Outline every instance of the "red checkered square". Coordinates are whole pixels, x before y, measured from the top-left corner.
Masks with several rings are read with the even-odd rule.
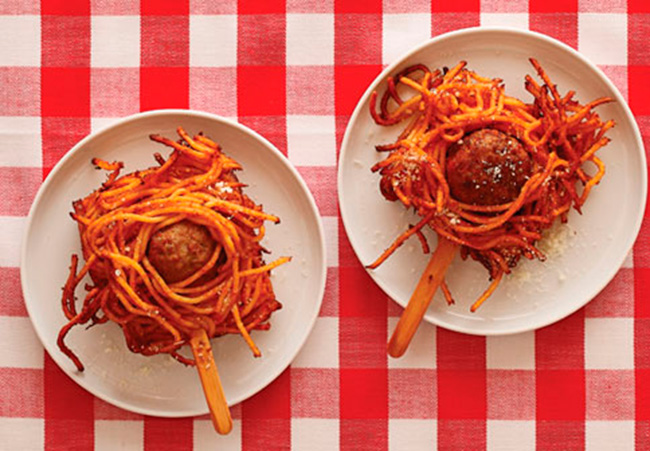
[[[299,167],[298,170],[308,186],[315,199],[319,211],[322,216],[336,216],[338,211],[336,185],[336,178],[337,176],[336,167],[332,166],[311,166],[307,167]]]
[[[536,367],[539,369],[567,369],[582,368],[584,365],[584,310],[580,310],[569,317],[551,326],[541,329],[536,332],[535,342],[536,348]]]
[[[74,16],[43,16],[41,22],[42,44],[42,52],[41,63],[43,67],[88,67],[90,63],[90,17]]]
[[[319,316],[335,317],[339,315],[339,271],[337,267],[327,267],[325,292]]]
[[[585,317],[634,317],[634,270],[629,268],[622,268],[613,279],[585,308]]]
[[[634,366],[638,369],[650,369],[650,318],[639,318],[637,317],[634,322]],[[642,302],[647,303],[647,298],[642,298]]]
[[[640,268],[636,267],[634,271],[635,308],[635,316],[637,319],[642,318],[650,318],[650,302],[647,301],[650,299],[650,268]]]
[[[121,0],[91,0],[91,15],[108,15],[112,16],[131,15],[138,15],[140,12],[140,6],[139,2],[125,2]]]
[[[330,13],[334,11],[334,0],[286,0],[286,9],[287,13]]]
[[[372,280],[365,270],[360,264],[350,267],[340,268],[339,275],[341,293],[340,303],[339,307],[341,316],[366,318],[371,317],[386,317],[386,311],[387,297]],[[363,293],[363,296],[359,296],[358,293]]]
[[[291,368],[291,414],[293,418],[338,418],[339,414],[339,376],[338,369]]]
[[[50,420],[75,420],[83,422],[88,422],[92,431],[93,411],[93,396],[82,388],[66,375],[54,362],[46,353],[44,365],[44,416]],[[74,400],[74,408],[70,408],[70,400]],[[72,429],[76,431],[78,426]],[[52,425],[54,422],[47,421]]]
[[[341,368],[340,373],[340,411],[341,419],[382,419],[386,420],[388,413],[388,406],[386,402],[387,396],[388,382],[387,378],[388,372],[386,369],[355,369]]]
[[[0,167],[0,191],[3,195],[0,198],[0,215],[5,216],[27,216],[32,202],[41,183],[42,170],[39,168],[32,168]]]
[[[627,10],[629,14],[636,13],[650,13],[650,3],[646,0],[627,0]]]
[[[476,450],[481,450],[486,449],[486,422],[482,420],[454,419],[439,419],[437,425],[438,438],[437,443],[437,448],[441,450],[458,451],[464,451],[470,448]]]
[[[141,0],[140,4],[141,14],[144,15],[156,16],[169,15],[185,15],[189,13],[189,0]]]
[[[47,445],[47,449],[58,450],[66,450],[70,449],[87,450],[94,448],[94,423],[92,417],[85,419],[65,419],[51,418],[46,414],[44,441]],[[76,409],[76,405],[71,405],[69,400],[75,398],[68,398],[63,405],[70,410]],[[74,430],[74,436],[70,433]]]
[[[238,13],[242,15],[247,14],[283,14],[285,11],[285,0],[238,0]]]
[[[187,108],[189,103],[188,87],[189,77],[189,70],[185,67],[142,67],[140,70],[140,110],[144,111],[163,108]]]
[[[546,34],[565,43],[573,48],[577,48],[578,44],[578,19],[576,13],[566,12],[557,12],[549,13],[531,12],[529,16],[529,22],[530,30]]]
[[[635,444],[636,448],[642,450],[646,449],[650,449],[650,421],[640,421],[638,419],[635,423]]]
[[[446,13],[451,12],[460,13],[479,12],[480,8],[480,0],[457,0],[453,1],[432,1],[431,7],[432,13]]]
[[[0,386],[3,387],[3,399],[0,405],[0,417],[42,418],[44,413],[43,388],[43,371],[38,369],[12,368],[0,368]]]
[[[62,117],[75,117],[88,118],[90,111],[90,101],[89,97],[90,89],[90,68],[42,68],[41,73],[41,87],[42,91],[41,108],[41,113],[44,118],[53,116]]]
[[[221,0],[217,2],[213,0],[190,0],[190,14],[203,15],[233,14],[237,13],[238,0]]]
[[[642,223],[637,240],[634,245],[633,255],[635,272],[635,290],[637,290],[636,286],[637,270],[643,268],[650,268],[650,222],[646,219]],[[650,123],[650,120],[645,120],[649,116],[636,116],[641,131],[646,150],[650,148],[650,135],[646,135],[644,132],[644,123],[646,122]],[[648,217],[648,209],[650,206],[646,205],[645,219]]]
[[[381,15],[373,14],[336,14],[335,19],[335,65],[381,64],[382,32],[382,19]]]
[[[291,444],[291,421],[288,419],[257,419],[253,420],[243,417],[241,425],[241,449],[246,450],[254,450],[277,451],[290,449]]]
[[[140,420],[144,419],[144,416],[119,408],[96,397],[93,400],[94,416],[95,420],[117,420],[121,421],[134,420]]]
[[[536,448],[538,451],[575,450],[585,450],[585,425],[584,421],[552,421],[538,420],[536,423]]]
[[[345,115],[337,115],[335,118],[336,136],[337,158],[337,162],[339,158],[341,145],[345,131],[347,125],[349,121],[349,116]],[[338,107],[338,100],[336,103]]]
[[[28,67],[0,67],[0,86],[6,87],[11,86],[11,91],[6,91],[9,95],[0,96],[0,106],[2,110],[2,114],[8,116],[40,116],[41,82],[40,72]]]
[[[643,368],[643,369],[635,369],[635,398],[636,402],[635,409],[636,420],[650,420],[650,369]]]
[[[462,334],[439,328],[437,330],[437,346],[438,368],[443,369],[476,370],[484,370],[486,367],[486,344],[485,337]]]
[[[35,15],[40,13],[40,6],[41,2],[38,0],[5,0],[0,3],[0,15]]]
[[[368,86],[381,71],[381,65],[375,65],[349,66],[335,66],[335,104],[336,114],[339,116],[352,114],[357,103]],[[344,131],[345,127],[340,127],[337,122],[337,134]],[[337,138],[337,149],[340,142]],[[347,125],[347,119],[343,119]]]
[[[481,0],[481,13],[528,13],[528,1],[524,0]]]
[[[443,369],[439,367],[437,371],[438,381],[438,417],[441,419],[485,419],[487,414],[486,372],[479,370],[457,370]]]
[[[147,448],[154,449],[188,449],[192,447],[193,439],[192,431],[193,421],[191,418],[161,418],[145,417],[144,422],[144,442]]]
[[[586,398],[586,413],[585,415],[587,420],[634,420],[635,401],[634,396],[634,370],[589,370],[585,372]]]
[[[578,12],[578,0],[529,0],[529,11],[532,13],[546,13],[569,12]]]
[[[534,371],[522,370],[487,370],[487,418],[497,420],[534,420],[536,411],[535,388],[535,375]]]
[[[43,153],[43,166],[47,172],[57,163],[64,154],[70,150],[73,146],[90,132],[90,120],[87,118],[69,118],[45,117],[42,119]]]
[[[286,121],[283,116],[242,116],[240,113],[239,121],[257,132],[267,139],[273,144],[286,156],[287,152]]]
[[[91,113],[92,117],[119,117],[137,113],[140,107],[140,70],[137,68],[93,68],[91,71]],[[118,91],[120,95],[115,95]]]
[[[372,450],[386,450],[388,439],[388,421],[385,419],[348,419],[342,418],[340,422],[340,449],[347,450],[359,450],[363,449]]]
[[[20,282],[20,272],[19,268],[9,267],[0,267],[0,316],[27,316],[27,312],[25,306],[22,294],[22,290]]]
[[[599,67],[609,79],[613,82],[616,87],[621,93],[624,99],[628,100],[628,73],[627,66],[617,65],[599,65]]]
[[[626,0],[608,0],[606,3],[601,0],[578,0],[578,6],[579,12],[587,12],[610,13],[623,13],[627,12],[627,4]]]
[[[329,115],[334,114],[334,68],[331,66],[287,66],[287,114],[306,115],[306,114],[321,115]]]
[[[142,16],[141,21],[141,64],[143,68],[150,67],[179,67],[186,68],[189,63],[189,16]]]
[[[629,95],[629,104],[632,110],[635,115],[650,115],[650,102],[647,101],[650,99],[650,83],[647,82],[650,77],[650,65],[645,65],[643,66],[629,66],[628,69]]]
[[[339,356],[341,368],[385,368],[387,364],[386,348],[387,336],[386,318],[373,316],[365,317],[348,317],[342,316],[339,320]],[[349,288],[342,290],[342,293],[350,292]],[[373,301],[366,298],[367,303]],[[354,291],[358,294],[363,291]]]
[[[648,42],[648,35],[650,32],[650,15],[646,14],[633,14],[628,16],[628,64],[633,65],[645,66],[650,65],[650,42]]]
[[[204,111],[213,112],[220,115],[233,117],[237,115],[237,72],[235,68],[190,67],[189,72],[189,104],[190,108]]]
[[[382,0],[360,0],[354,1],[338,0],[334,0],[335,13],[373,13],[380,14],[382,11]]]
[[[432,15],[432,23],[431,30],[432,36],[440,35],[452,31],[463,28],[480,26],[480,14],[477,12],[440,12]]]
[[[290,418],[290,402],[291,398],[290,393],[291,369],[286,370],[265,389],[246,401],[242,405],[242,412],[243,418],[250,420],[267,419],[286,419]]]
[[[390,418],[421,419],[437,418],[437,381],[436,370],[414,369],[390,369],[388,377],[389,384],[388,393],[389,412]]]
[[[541,420],[585,420],[585,374],[583,370],[546,370],[538,369],[536,373],[536,396],[537,418]]]
[[[431,0],[413,0],[406,2],[399,0],[383,0],[383,13],[386,14],[413,13],[427,13],[431,12]]]
[[[88,15],[90,12],[90,3],[86,0],[41,0],[41,15],[60,15],[64,16],[83,15]]]
[[[239,65],[256,66],[275,66],[285,64],[286,42],[285,40],[286,16],[278,14],[269,14],[267,15],[246,15],[238,17],[238,34],[237,61]],[[263,37],[263,39],[250,39],[251,36]],[[261,77],[261,81],[265,77]]]
[[[239,116],[283,116],[286,112],[286,70],[284,66],[237,66],[238,112]]]

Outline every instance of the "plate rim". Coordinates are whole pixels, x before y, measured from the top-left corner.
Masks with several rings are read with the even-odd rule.
[[[460,36],[499,33],[523,36],[539,40],[568,53],[588,66],[614,93],[616,102],[621,105],[626,119],[631,125],[634,140],[644,169],[647,165],[644,145],[638,124],[627,102],[618,89],[599,67],[579,52],[561,41],[539,32],[504,26],[478,26],[451,31],[426,40],[409,49],[384,68],[368,86],[358,101],[346,126],[339,153],[337,177],[337,189],[340,214],[344,229],[355,255],[373,281],[391,300],[403,308],[408,303],[396,299],[391,292],[391,288],[361,262],[358,250],[359,244],[349,239],[348,231],[351,227],[351,220],[347,215],[345,208],[345,198],[343,170],[343,162],[348,150],[353,124],[364,110],[364,105],[372,92],[389,75],[399,66],[415,54],[426,48]],[[648,171],[641,171],[640,189],[641,199],[632,231],[628,236],[623,256],[616,261],[609,276],[594,284],[586,299],[559,316],[526,326],[516,327],[506,330],[476,330],[470,326],[465,327],[439,318],[427,311],[423,319],[432,325],[456,332],[480,336],[497,336],[517,334],[540,329],[562,320],[586,305],[598,295],[611,281],[619,271],[638,237],[643,220],[647,202],[648,182]]]
[[[305,345],[312,332],[323,303],[327,276],[327,250],[322,216],[312,193],[307,184],[291,161],[272,143],[258,132],[232,119],[209,112],[191,109],[170,108],[145,111],[120,118],[115,122],[85,136],[70,148],[57,162],[39,188],[31,204],[21,238],[19,271],[23,300],[33,329],[41,344],[60,370],[88,393],[108,403],[125,410],[139,414],[165,418],[183,418],[209,414],[208,404],[200,409],[190,409],[171,411],[165,411],[133,406],[109,395],[91,390],[83,377],[73,377],[76,371],[62,366],[52,354],[58,350],[55,342],[50,342],[44,338],[43,333],[36,325],[34,317],[34,300],[28,295],[26,257],[29,246],[29,238],[34,220],[34,216],[38,209],[42,198],[67,162],[90,142],[119,128],[138,121],[152,117],[181,115],[206,119],[218,122],[234,128],[252,137],[275,156],[282,165],[290,171],[304,193],[311,212],[315,216],[318,241],[317,246],[321,256],[319,263],[320,273],[315,275],[318,279],[318,291],[315,298],[314,312],[308,320],[308,326],[301,342],[287,360],[286,364],[280,366],[275,374],[270,373],[260,381],[256,389],[238,397],[230,399],[228,403],[230,407],[240,403],[262,391],[285,371],[292,363]]]

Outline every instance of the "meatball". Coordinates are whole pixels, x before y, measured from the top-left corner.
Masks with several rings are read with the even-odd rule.
[[[148,246],[147,255],[150,262],[168,284],[174,283],[185,279],[200,270],[210,259],[215,250],[217,244],[206,227],[187,220],[183,220],[157,231],[151,238]]]
[[[523,186],[530,176],[532,168],[531,158],[519,140],[503,132],[493,129],[486,128],[475,131],[452,145],[448,151],[446,167],[447,178],[452,197],[464,203],[483,206],[504,204],[515,200],[520,193]]]

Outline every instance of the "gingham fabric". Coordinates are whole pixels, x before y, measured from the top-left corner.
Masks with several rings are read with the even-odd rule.
[[[487,338],[462,335],[422,324],[407,356],[398,361],[387,358],[385,344],[401,310],[371,282],[352,251],[338,216],[335,176],[338,148],[352,109],[370,81],[399,54],[432,36],[468,26],[505,25],[543,32],[579,50],[603,69],[629,101],[646,140],[650,134],[650,4],[649,0],[239,0],[140,0],[0,0],[0,449],[182,450],[187,449],[306,450],[361,449],[379,450],[448,449],[480,450],[575,449],[608,450],[650,449],[650,230],[645,225],[629,259],[610,285],[589,305],[554,326],[522,335]],[[166,419],[139,416],[104,403],[77,386],[60,371],[38,342],[24,307],[19,280],[19,246],[28,210],[38,187],[56,162],[83,136],[127,114],[165,107],[190,108],[232,117],[266,136],[295,164],[313,192],[324,221],[328,246],[328,276],[324,303],[309,342],[289,369],[260,394],[233,408],[234,428],[228,437],[217,437],[208,418]]]

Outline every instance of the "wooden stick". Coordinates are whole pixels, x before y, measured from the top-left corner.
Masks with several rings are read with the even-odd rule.
[[[438,235],[438,244],[409,301],[388,343],[388,353],[393,357],[399,357],[404,354],[424,315],[430,303],[435,292],[443,281],[447,270],[456,253],[458,245]]]
[[[214,359],[209,339],[204,329],[201,329],[194,334],[190,341],[192,350],[196,363],[206,400],[210,410],[211,417],[215,430],[220,434],[228,434],[232,428],[232,421],[229,409],[223,390]]]

